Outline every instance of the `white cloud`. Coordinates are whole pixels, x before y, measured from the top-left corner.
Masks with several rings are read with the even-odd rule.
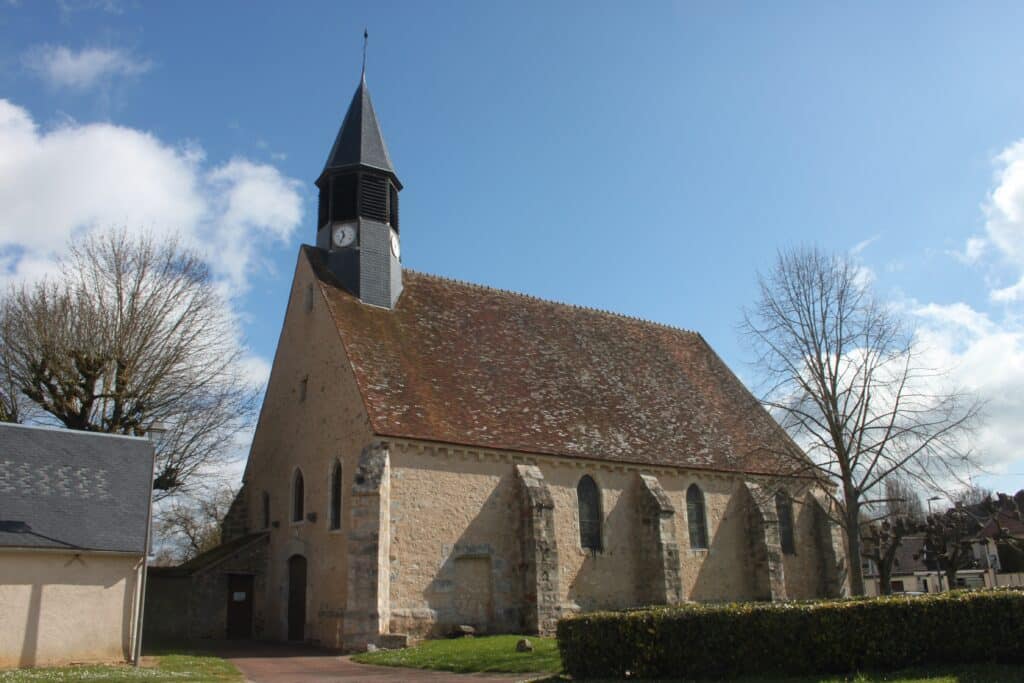
[[[141,75],[151,68],[152,63],[148,60],[138,58],[122,50],[109,48],[86,48],[76,52],[65,46],[41,45],[28,50],[23,57],[23,61],[26,66],[53,87],[84,91],[105,83],[116,77],[132,77]]]
[[[0,279],[32,278],[48,270],[72,238],[94,229],[124,226],[130,231],[173,232],[209,256],[210,266],[233,294],[243,293],[263,246],[289,240],[303,217],[299,181],[285,177],[277,168],[238,157],[216,167],[208,164],[203,151],[195,142],[172,146],[145,132],[105,123],[79,124],[72,121],[42,132],[27,111],[4,99],[0,102],[0,214]]]
[[[210,164],[198,142],[171,145],[146,132],[105,123],[82,124],[69,120],[52,129],[42,130],[25,109],[0,98],[0,226],[0,286],[22,280],[36,280],[56,270],[58,258],[65,254],[70,241],[100,228],[123,227],[131,232],[172,233],[206,257],[235,323],[236,342],[243,347],[242,372],[246,381],[257,387],[265,383],[271,370],[268,360],[245,349],[238,297],[248,289],[248,278],[260,264],[264,248],[291,240],[303,217],[299,182],[285,176],[273,166],[236,157],[220,165]],[[238,435],[237,457],[221,468],[219,474],[235,482],[240,474],[251,433]]]
[[[985,401],[985,420],[971,439],[971,445],[983,466],[994,472],[1007,471],[1010,464],[1022,460],[1020,444],[1024,442],[1024,350],[1024,330],[1010,322],[999,322],[963,303],[949,305],[932,304],[916,307],[914,311],[919,323],[917,335],[927,353],[926,362],[930,367],[951,368],[948,380]]]
[[[1017,271],[1021,281],[1009,286],[994,286],[990,293],[991,300],[1004,303],[1019,300],[1024,294],[1024,138],[1010,145],[993,159],[996,166],[995,185],[982,206],[985,217],[984,235],[973,235],[966,242],[963,252],[952,252],[953,256],[967,264],[1010,267]]]

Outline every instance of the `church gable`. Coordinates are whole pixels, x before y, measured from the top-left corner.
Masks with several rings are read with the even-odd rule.
[[[405,270],[403,294],[392,310],[366,306],[339,284],[320,250],[305,248],[338,330],[375,434],[532,453],[655,465],[775,474],[785,466],[779,452],[796,447],[698,334],[591,309],[575,307]]]

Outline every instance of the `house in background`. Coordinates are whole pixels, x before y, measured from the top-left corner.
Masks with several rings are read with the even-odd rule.
[[[1005,586],[1024,586],[1024,574],[1021,570],[1018,545],[996,540],[998,528],[994,520],[978,524],[978,530],[971,542],[973,555],[965,559],[962,567],[957,570],[954,589],[971,588],[987,588]],[[951,587],[944,572],[940,570],[936,562],[925,559],[924,547],[925,539],[923,535],[913,535],[904,538],[896,552],[890,579],[892,593],[928,593],[949,591]],[[881,594],[878,571],[873,560],[864,560],[866,595],[875,596]],[[1020,544],[1024,546],[1024,525],[1018,520],[1000,516],[999,525],[1008,530]]]
[[[57,665],[73,662],[106,662],[131,660],[136,657],[151,503],[154,460],[153,444],[147,439],[0,423],[0,668]]]

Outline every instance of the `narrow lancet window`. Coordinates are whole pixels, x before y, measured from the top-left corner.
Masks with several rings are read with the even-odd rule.
[[[294,474],[292,496],[292,522],[299,522],[303,520],[304,516],[304,484],[302,472],[297,469]]]
[[[704,497],[702,491],[696,484],[692,484],[687,491],[687,514],[690,544],[691,549],[708,549],[708,539]]]
[[[329,519],[330,529],[336,530],[341,528],[342,492],[342,468],[339,462],[336,460],[332,468],[330,483],[330,512]]]
[[[271,521],[270,518],[270,497],[268,492],[264,491],[262,493],[262,529],[269,529]]]
[[[793,523],[793,511],[792,502],[788,495],[783,492],[779,492],[775,498],[776,508],[781,549],[784,554],[795,554],[795,547]]]
[[[580,529],[580,542],[582,548],[592,550],[596,552],[602,550],[601,533],[602,516],[601,509],[600,492],[593,478],[585,474],[579,481],[577,489]]]

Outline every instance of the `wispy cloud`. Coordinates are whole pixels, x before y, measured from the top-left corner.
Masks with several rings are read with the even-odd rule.
[[[850,249],[850,254],[855,257],[860,256],[865,249],[880,239],[880,235],[875,235],[859,242]]]
[[[137,77],[147,72],[152,66],[151,61],[137,57],[123,50],[111,48],[86,48],[76,52],[66,46],[54,45],[39,45],[28,50],[23,56],[25,66],[52,87],[86,91],[107,83],[116,78]]]

